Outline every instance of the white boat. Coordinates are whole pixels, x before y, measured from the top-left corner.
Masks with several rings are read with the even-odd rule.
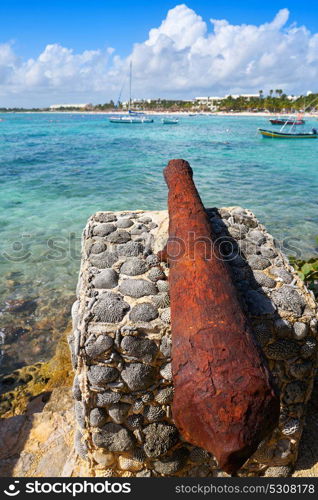
[[[112,123],[137,124],[150,123],[153,123],[154,120],[145,116],[141,117],[126,115],[124,116],[114,116],[110,117],[109,121]]]
[[[108,120],[112,123],[133,124],[153,123],[155,121],[151,118],[147,117],[144,113],[131,110],[131,98],[132,78],[132,60],[130,63],[130,70],[129,93],[129,100],[128,115],[120,116],[113,116]]]
[[[177,124],[179,123],[179,119],[175,118],[165,117],[166,118],[162,118],[161,120],[163,124],[167,124],[169,125],[173,124]]]

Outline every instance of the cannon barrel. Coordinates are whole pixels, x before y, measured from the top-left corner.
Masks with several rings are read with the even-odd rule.
[[[279,417],[279,399],[265,360],[254,338],[251,325],[242,307],[227,264],[221,256],[207,215],[194,183],[191,166],[185,160],[171,160],[163,172],[169,189],[168,201],[169,217],[169,238],[166,252],[170,269],[169,275],[172,339],[172,371],[175,390],[172,410],[174,421],[185,440],[205,449],[216,457],[220,467],[228,473],[235,473],[253,453],[261,441],[274,429]]]

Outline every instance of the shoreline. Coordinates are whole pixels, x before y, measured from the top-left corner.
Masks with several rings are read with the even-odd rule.
[[[137,111],[137,113],[143,113],[144,115],[159,116],[175,115],[187,117],[208,116],[239,116],[253,117],[251,116],[260,117],[276,117],[296,115],[297,113],[282,113],[260,112],[250,112],[246,111],[238,112],[197,112],[171,111]],[[97,115],[104,115],[108,116],[119,115],[128,115],[127,111],[97,111],[92,111],[14,111],[0,112],[0,115],[11,114],[46,114],[51,115],[62,114]],[[318,112],[316,113],[299,113],[306,118],[318,118]]]

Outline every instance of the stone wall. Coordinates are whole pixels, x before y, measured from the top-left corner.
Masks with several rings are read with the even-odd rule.
[[[171,340],[168,277],[168,267],[158,261],[156,254],[167,240],[168,212],[139,212],[99,212],[90,218],[83,234],[82,259],[77,292],[77,299],[73,307],[73,333],[69,339],[75,372],[73,391],[77,424],[75,443],[77,451],[97,476],[224,476],[212,455],[185,442],[174,425],[171,413],[173,390],[170,361]],[[281,392],[281,413],[279,425],[240,471],[239,475],[285,476],[289,474],[295,461],[303,426],[306,403],[311,393],[316,363],[317,310],[313,296],[306,288],[268,233],[251,212],[238,207],[207,210],[215,233],[220,236],[222,253],[229,262],[242,303],[251,319],[258,342],[261,346]]]

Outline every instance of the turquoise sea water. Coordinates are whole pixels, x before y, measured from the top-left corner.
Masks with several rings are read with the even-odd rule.
[[[202,116],[181,118],[179,125],[162,125],[158,116],[153,124],[138,125],[110,124],[106,115],[54,114],[2,114],[0,125],[0,166],[1,182],[0,215],[1,239],[0,243],[1,291],[1,323],[0,336],[3,340],[3,369],[44,358],[50,354],[56,335],[66,326],[70,303],[73,298],[79,264],[79,237],[88,217],[96,210],[147,209],[162,209],[166,207],[166,188],[161,171],[170,158],[183,158],[188,160],[193,168],[198,189],[206,206],[240,205],[250,208],[277,238],[291,248],[287,253],[308,256],[316,252],[318,228],[318,186],[317,165],[318,141],[299,140],[289,141],[262,139],[256,132],[257,127],[268,126],[265,118],[259,117]],[[308,121],[308,128],[317,125],[316,121]]]

